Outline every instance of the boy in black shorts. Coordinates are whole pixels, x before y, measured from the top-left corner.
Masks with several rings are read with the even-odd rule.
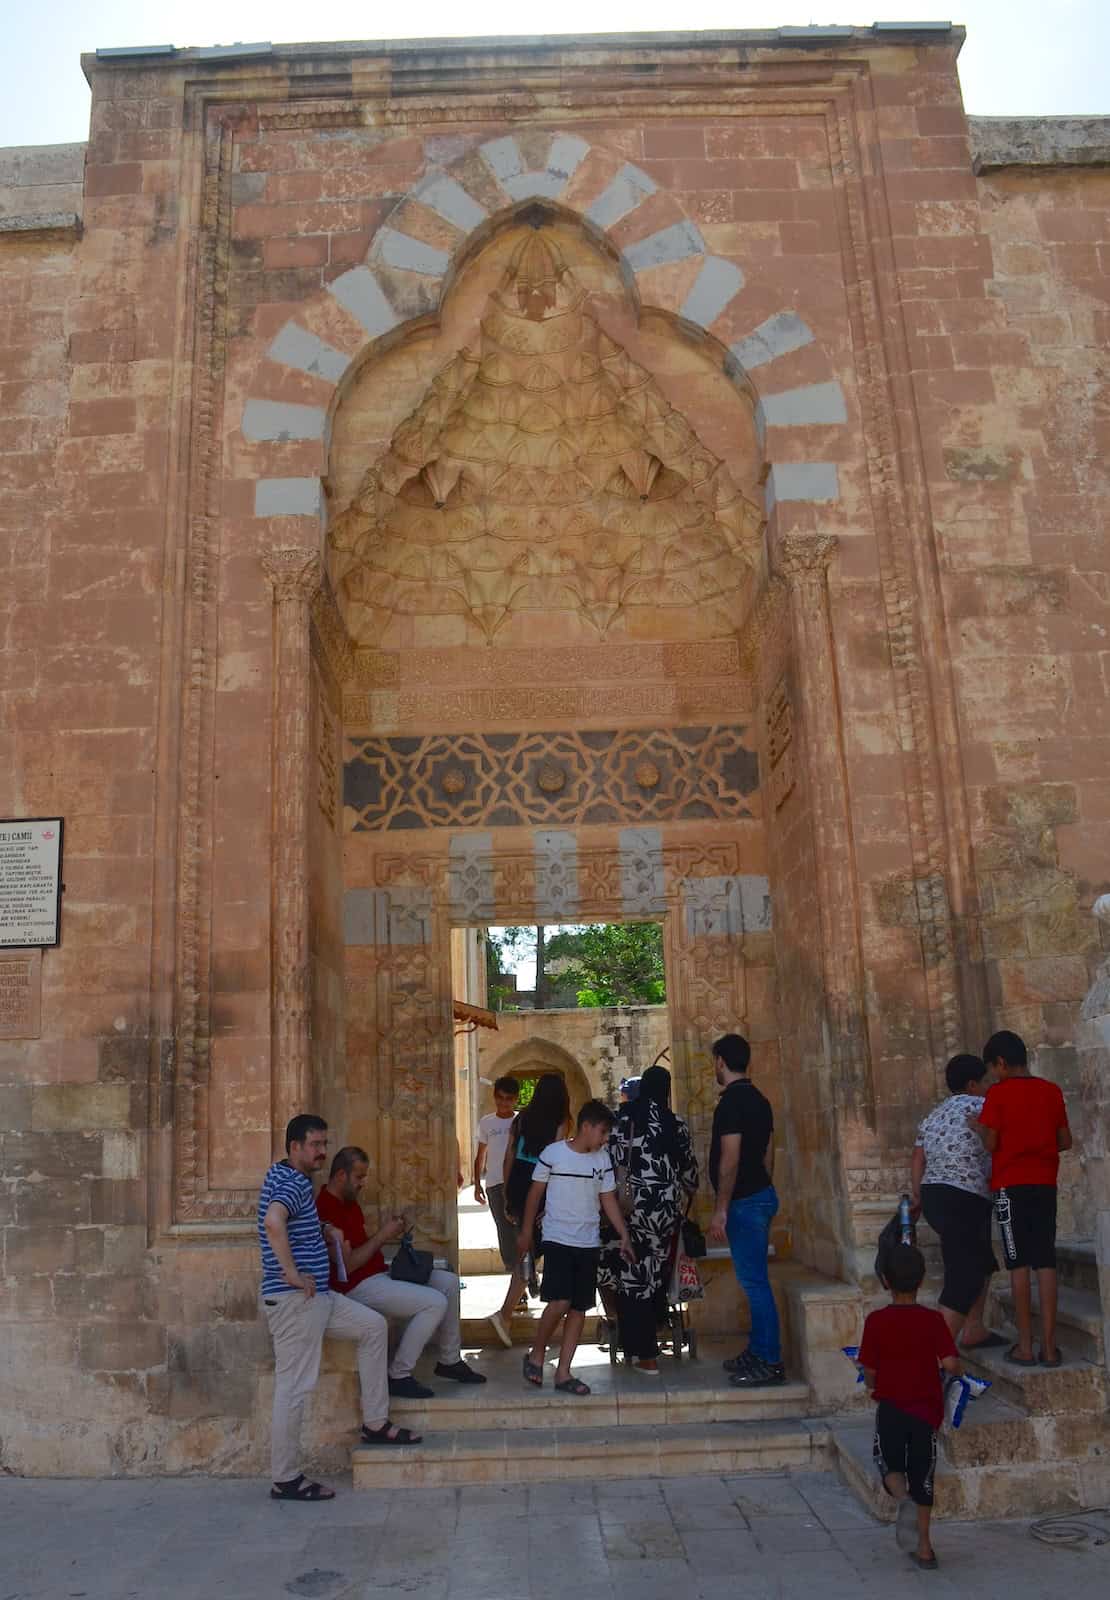
[[[541,1293],[545,1305],[534,1345],[524,1357],[523,1374],[528,1383],[542,1387],[544,1357],[558,1322],[566,1317],[554,1386],[560,1392],[581,1396],[591,1393],[588,1386],[569,1372],[582,1333],[586,1314],[594,1308],[600,1244],[599,1205],[619,1237],[621,1253],[627,1260],[635,1259],[615,1190],[615,1176],[605,1147],[614,1121],[609,1108],[593,1099],[580,1108],[575,1135],[547,1146],[538,1157],[517,1245],[521,1256],[531,1249],[539,1204],[546,1198],[543,1221],[544,1266]]]
[[[989,1089],[977,1125],[992,1160],[991,1179],[1006,1264],[1010,1270],[1018,1339],[1005,1356],[1014,1365],[1060,1367],[1062,1358],[1056,1341],[1057,1289],[1056,1227],[1059,1154],[1073,1147],[1063,1094],[1056,1084],[1030,1074],[1025,1043],[1017,1034],[1001,1029],[984,1045],[983,1060],[998,1070],[1000,1079]],[[1031,1276],[1037,1273],[1041,1329],[1041,1351],[1033,1352]]]
[[[920,1569],[933,1570],[938,1564],[930,1539],[937,1432],[943,1419],[943,1392],[939,1369],[958,1375],[962,1370],[953,1338],[940,1312],[917,1304],[917,1293],[925,1275],[925,1259],[916,1247],[901,1244],[891,1253],[887,1274],[893,1302],[867,1316],[858,1357],[870,1393],[877,1403],[874,1457],[886,1491],[898,1502],[896,1533],[898,1543]]]

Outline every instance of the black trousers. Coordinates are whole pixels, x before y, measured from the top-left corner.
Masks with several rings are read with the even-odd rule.
[[[921,1190],[922,1211],[927,1221],[940,1237],[944,1279],[939,1304],[966,1316],[988,1279],[997,1269],[991,1242],[992,1201],[951,1185],[925,1183]]]
[[[646,1300],[634,1298],[623,1293],[617,1294],[619,1342],[627,1359],[655,1359],[659,1353],[657,1334],[657,1306],[654,1298]]]

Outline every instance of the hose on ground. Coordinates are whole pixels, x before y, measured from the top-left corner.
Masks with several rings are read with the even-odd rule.
[[[1110,1543],[1110,1507],[1096,1507],[1044,1517],[1031,1524],[1030,1533],[1032,1537],[1047,1544],[1067,1547],[1098,1546]]]

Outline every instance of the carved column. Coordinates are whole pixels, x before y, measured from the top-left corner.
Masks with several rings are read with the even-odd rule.
[[[310,995],[309,940],[309,880],[307,806],[310,759],[310,653],[311,607],[325,576],[319,556],[298,548],[268,552],[261,561],[273,593],[272,742],[271,785],[271,1106],[275,1151],[283,1149],[284,1127],[291,1116],[307,1109],[311,1085],[309,1037]]]
[[[871,1119],[873,1115],[868,1048],[863,1028],[863,978],[860,945],[860,905],[854,858],[840,698],[828,590],[828,567],[839,544],[834,536],[787,534],[779,544],[777,566],[788,586],[800,714],[804,732],[816,870],[816,903],[836,1104],[855,1118]]]

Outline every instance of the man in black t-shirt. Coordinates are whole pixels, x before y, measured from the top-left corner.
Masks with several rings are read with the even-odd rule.
[[[727,1034],[713,1044],[714,1070],[721,1094],[714,1114],[709,1163],[710,1179],[717,1199],[709,1230],[710,1238],[729,1244],[737,1278],[749,1301],[752,1326],[747,1349],[724,1363],[733,1385],[748,1388],[778,1385],[785,1382],[778,1314],[769,1281],[767,1265],[770,1225],[778,1209],[778,1198],[772,1182],[774,1157],[772,1108],[764,1095],[749,1081],[750,1046],[739,1034]]]

